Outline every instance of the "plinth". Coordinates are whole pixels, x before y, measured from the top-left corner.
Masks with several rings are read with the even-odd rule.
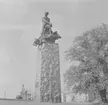
[[[59,53],[59,45],[56,43],[46,43],[42,45],[41,50],[41,81],[40,94],[41,102],[52,102],[57,103],[61,102],[61,90],[60,75],[60,68]]]

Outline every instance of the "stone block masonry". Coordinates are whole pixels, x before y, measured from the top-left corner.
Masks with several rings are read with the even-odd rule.
[[[47,102],[56,103],[60,103],[61,101],[61,88],[60,73],[60,68],[59,53],[59,45],[56,43],[47,43],[49,42],[45,43],[41,46],[41,74],[40,89],[40,96],[41,102]]]

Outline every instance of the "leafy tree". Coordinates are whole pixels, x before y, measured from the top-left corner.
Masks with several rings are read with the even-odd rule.
[[[74,86],[73,90],[76,92],[82,92],[86,93],[91,92],[95,92],[99,94],[103,102],[107,102],[106,95],[106,88],[108,81],[107,76],[108,78],[108,25],[104,24],[101,25],[93,29],[87,31],[80,36],[76,37],[74,41],[73,40],[73,44],[66,52],[66,59],[70,61],[71,62],[75,61],[79,63],[79,65],[77,66],[72,65],[66,72],[64,75],[65,79],[65,83],[67,84],[68,90],[70,90],[74,83],[78,83],[78,84]]]
[[[19,95],[18,96],[17,94],[16,99],[24,99]]]

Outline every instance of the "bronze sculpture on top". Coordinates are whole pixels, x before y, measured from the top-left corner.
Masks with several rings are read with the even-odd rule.
[[[60,38],[61,38],[61,37],[56,30],[54,33],[52,30],[52,25],[50,21],[50,18],[48,17],[49,13],[47,12],[45,12],[45,16],[43,17],[42,22],[43,23],[41,36],[37,39],[35,39],[34,44],[35,46],[39,46],[46,42],[54,43],[55,41],[56,40]]]
[[[49,13],[47,12],[45,12],[45,18],[44,16],[42,20],[43,24],[42,31],[42,35],[47,34],[51,34],[52,32],[51,28],[52,26],[51,21],[50,23],[50,18],[48,17]]]

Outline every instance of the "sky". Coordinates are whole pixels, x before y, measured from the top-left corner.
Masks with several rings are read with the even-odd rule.
[[[76,36],[80,35],[87,30],[93,28],[102,23],[104,23],[108,24],[108,5],[107,7],[108,1],[106,0],[0,0],[0,97],[4,97],[5,90],[6,92],[6,98],[15,98],[17,94],[18,95],[21,90],[22,86],[22,84],[25,84],[25,88],[29,89],[32,91],[34,91],[35,80],[36,76],[40,71],[40,55],[38,49],[34,46],[33,45],[34,40],[40,36],[42,24],[42,17],[44,16],[44,12],[48,11],[50,13],[49,16],[53,25],[53,30],[56,30],[60,34],[62,38],[56,42],[59,43],[60,53],[60,69],[62,84],[62,90],[63,88],[63,73],[67,70],[69,66],[69,62],[67,62],[64,58],[65,54],[64,53],[72,44],[72,42],[75,37]]]

